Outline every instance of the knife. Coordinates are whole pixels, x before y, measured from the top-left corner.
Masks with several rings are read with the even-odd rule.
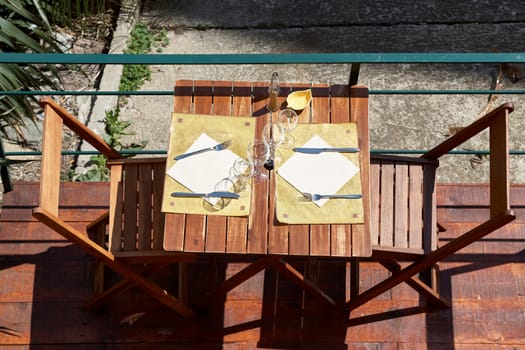
[[[228,198],[232,198],[236,199],[240,197],[240,195],[236,193],[224,191],[212,191],[214,192],[206,193],[182,192],[172,192],[171,195],[173,197],[201,197],[206,198],[215,197]]]
[[[351,153],[355,153],[360,151],[359,148],[340,147],[330,148],[318,148],[300,147],[296,147],[292,149],[296,152],[311,154],[319,154],[323,152],[332,152]]]

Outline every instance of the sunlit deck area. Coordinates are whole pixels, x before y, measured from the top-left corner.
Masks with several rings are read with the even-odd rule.
[[[38,183],[16,183],[14,191],[5,195],[1,214],[0,239],[0,348],[19,349],[124,349],[243,349],[266,348],[353,349],[517,349],[525,347],[525,316],[523,309],[525,298],[525,227],[523,217],[525,201],[525,186],[511,186],[511,205],[517,217],[513,222],[439,263],[440,291],[451,300],[451,308],[430,312],[424,312],[425,301],[405,283],[349,313],[325,308],[295,285],[271,270],[266,270],[229,292],[226,298],[210,298],[215,285],[246,265],[241,261],[229,262],[211,254],[188,265],[188,303],[198,311],[198,318],[186,320],[135,287],[113,297],[110,303],[95,311],[82,311],[82,305],[93,293],[93,277],[97,265],[94,259],[32,217],[31,212],[38,199]],[[437,186],[438,222],[446,231],[440,233],[439,239],[442,244],[488,217],[488,187],[482,185],[448,184]],[[108,208],[109,185],[105,183],[69,183],[62,186],[61,206],[62,214],[68,222],[81,229]],[[335,301],[349,298],[350,263],[318,260],[306,262],[298,258],[293,265],[321,286]],[[361,263],[360,288],[366,288],[385,277],[389,272],[378,263]],[[172,265],[157,271],[155,279],[166,289],[178,291],[178,269]],[[74,205],[79,196],[85,204],[82,208]],[[117,279],[115,275],[108,273],[106,279]]]

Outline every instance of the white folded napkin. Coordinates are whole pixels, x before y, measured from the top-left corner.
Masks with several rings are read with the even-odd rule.
[[[278,174],[298,190],[301,192],[321,194],[336,194],[342,186],[356,174],[359,172],[359,167],[339,152],[323,152],[319,154],[308,154],[296,152],[278,170]],[[301,147],[310,147],[314,148],[329,147],[333,147],[317,135],[315,135]],[[322,199],[313,202],[320,207],[326,203],[329,199]]]
[[[190,190],[197,193],[208,193],[215,190],[215,185],[221,180],[229,177],[231,168],[235,160],[240,157],[228,149],[218,151],[213,150],[187,157],[177,161],[167,172],[168,175]],[[186,153],[208,147],[217,146],[218,142],[203,132],[185,152]],[[210,203],[214,204],[218,199],[214,198],[209,198]]]

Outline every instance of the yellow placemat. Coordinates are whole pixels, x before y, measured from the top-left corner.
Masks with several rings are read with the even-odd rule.
[[[355,224],[364,222],[363,206],[362,199],[330,199],[320,207],[314,203],[302,200],[300,192],[293,186],[280,176],[276,176],[276,214],[279,222],[293,224]],[[300,147],[316,135],[320,137],[333,147],[358,147],[357,128],[356,123],[342,123],[338,124],[299,124],[292,134],[295,140],[295,147]],[[362,194],[360,172],[352,176],[337,193],[342,194]],[[296,153],[291,149],[279,149],[282,156],[281,166]],[[352,162],[359,167],[359,153],[340,153]],[[309,176],[306,172],[303,176]]]
[[[175,163],[174,156],[184,153],[203,132],[213,138],[215,135],[224,134],[231,136],[233,143],[228,149],[242,158],[246,158],[248,144],[254,140],[255,120],[251,117],[239,117],[173,113],[170,128],[170,136],[166,167],[168,171]],[[248,216],[250,209],[251,195],[244,191],[239,199],[227,199],[221,200],[214,206],[202,198],[184,198],[171,196],[171,192],[191,192],[187,188],[168,175],[165,175],[164,189],[162,207],[162,212],[233,216]],[[250,190],[251,182],[245,187]]]

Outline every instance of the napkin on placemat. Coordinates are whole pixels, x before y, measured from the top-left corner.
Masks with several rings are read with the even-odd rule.
[[[228,149],[217,151],[212,150],[187,157],[177,161],[167,172],[168,175],[193,192],[208,193],[215,190],[215,185],[222,179],[230,176],[230,170],[233,164],[240,157]],[[214,146],[220,143],[203,132],[184,153],[186,153],[205,148]],[[210,197],[210,200],[217,200]]]
[[[207,199],[172,197],[170,193],[189,191],[207,193],[214,190],[216,183],[221,181],[221,191],[228,182],[220,180],[231,177],[230,170],[235,160],[246,155],[248,144],[253,141],[255,132],[255,119],[250,116],[231,116],[184,113],[173,113],[170,125],[170,133],[163,192],[162,211],[168,213],[176,213],[206,215],[237,216],[246,216],[250,213],[251,199],[249,194],[250,184],[240,198],[227,201],[223,200],[218,201],[216,206]],[[209,151],[178,160],[173,159],[178,155],[205,147],[210,147],[226,140],[229,137],[233,142],[227,149],[220,151]]]
[[[361,158],[369,156],[361,153],[339,153],[325,152],[315,155],[296,152],[291,149],[280,149],[283,161],[277,170],[275,199],[276,217],[279,222],[290,224],[359,224],[364,222],[364,208],[362,199],[324,199],[317,203],[303,200],[302,192],[325,194],[335,193],[340,194],[362,194],[361,179]],[[298,124],[292,134],[295,140],[295,147],[359,147],[357,124],[353,122],[346,123],[324,123]]]
[[[300,192],[323,194],[336,194],[349,179],[359,172],[359,167],[339,152],[323,152],[319,154],[294,153],[278,170],[278,174]],[[315,135],[303,145],[300,147],[310,147],[314,148],[333,147],[324,140],[319,135]],[[329,199],[321,199],[314,202],[320,207],[324,205]]]

